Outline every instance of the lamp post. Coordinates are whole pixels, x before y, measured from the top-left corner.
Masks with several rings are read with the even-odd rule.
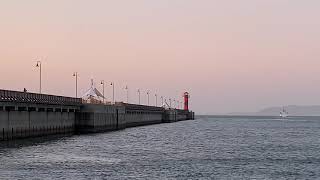
[[[163,99],[164,99],[162,95],[161,98],[161,104],[162,102],[161,106],[165,105],[164,104]]]
[[[155,107],[157,107],[157,100],[158,96],[159,95],[155,94]]]
[[[148,105],[147,103],[148,107],[149,105],[149,101],[150,103],[149,99],[149,95],[150,93],[148,89],[147,94]]]
[[[105,81],[103,80],[101,80],[101,84],[103,87],[103,103],[105,103]]]
[[[113,88],[113,103],[115,103],[115,93],[114,82],[110,82],[112,83],[110,84]]]
[[[170,108],[171,109],[172,105],[171,107],[172,101],[172,100],[173,99],[169,98]]]
[[[125,87],[127,98],[127,104],[129,104],[129,90],[128,86]]]
[[[75,71],[73,75],[75,78],[75,95],[77,99],[78,97],[78,73],[76,72]]]
[[[37,61],[36,67],[39,68],[40,72],[40,83],[39,92],[41,95],[42,91],[42,65],[41,61]]]
[[[141,103],[140,99],[141,93],[140,89],[137,90],[138,94],[138,100],[140,106],[141,104]]]

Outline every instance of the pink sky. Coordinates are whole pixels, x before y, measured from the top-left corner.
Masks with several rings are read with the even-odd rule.
[[[37,58],[43,58],[43,93],[74,96],[74,79],[71,74],[76,70],[79,74],[79,94],[83,93],[88,87],[92,76],[98,84],[102,79],[108,82],[112,81],[116,83],[116,100],[125,100],[124,86],[129,85],[131,102],[137,102],[137,88],[150,91],[166,97],[179,98],[184,90],[191,92],[191,106],[196,112],[209,114],[239,111],[255,111],[267,106],[295,104],[300,105],[309,105],[320,104],[320,77],[319,73],[320,61],[320,1],[314,0],[303,1],[299,0],[267,0],[263,1],[249,0],[227,0],[223,1],[207,0],[139,0],[135,1],[125,0],[110,1],[106,0],[77,0],[61,1],[31,0],[27,1],[9,0],[0,2],[0,60],[1,64],[0,89],[22,90],[25,86],[31,92],[38,92],[38,71],[34,66]],[[111,89],[109,85],[106,89],[107,98],[111,98]],[[141,101],[146,102],[146,94]],[[151,98],[152,104],[155,98]]]

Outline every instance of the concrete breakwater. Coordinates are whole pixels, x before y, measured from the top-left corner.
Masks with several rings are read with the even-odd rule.
[[[188,111],[173,109],[166,109],[159,107],[148,106],[120,103],[114,105],[96,104],[91,104],[83,103],[81,98],[74,98],[41,94],[19,92],[15,91],[0,90],[0,140],[10,140],[20,138],[46,136],[46,135],[70,133],[85,133],[102,132],[123,129],[129,127],[138,126],[161,123],[167,123],[185,120],[189,120],[194,119],[194,113]]]

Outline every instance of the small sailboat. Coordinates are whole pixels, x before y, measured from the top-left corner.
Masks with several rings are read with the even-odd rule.
[[[280,116],[281,118],[285,118],[289,117],[289,113],[286,111],[284,107],[283,108],[280,112]]]

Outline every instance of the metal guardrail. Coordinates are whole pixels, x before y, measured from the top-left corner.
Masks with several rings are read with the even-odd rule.
[[[22,92],[6,90],[0,90],[0,102],[9,102],[28,103],[47,104],[67,105],[81,105],[83,100],[79,98],[75,98],[67,97],[50,95],[44,94],[30,93],[26,92]]]

